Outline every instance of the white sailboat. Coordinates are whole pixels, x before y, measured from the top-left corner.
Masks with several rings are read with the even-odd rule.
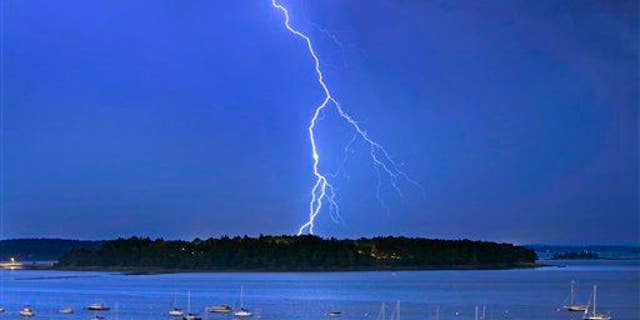
[[[586,307],[584,315],[584,319],[587,320],[611,320],[612,318],[611,316],[603,314],[598,314],[596,309],[597,293],[597,286],[595,285],[593,286],[593,290],[592,297],[593,305],[591,309],[591,313],[589,313],[589,310],[591,306],[590,304]]]
[[[202,318],[196,314],[190,312],[191,304],[190,295],[190,291],[188,291],[188,305],[187,314],[183,316],[183,320],[202,320]]]
[[[244,308],[243,301],[243,288],[241,285],[240,292],[240,310],[235,312],[234,315],[238,317],[249,317],[253,315],[248,309]]]
[[[174,292],[174,295],[173,308],[168,312],[169,316],[176,317],[183,317],[184,315],[184,311],[177,307],[176,299],[176,295]]]
[[[35,313],[32,308],[28,305],[26,305],[19,313],[20,316],[25,317],[31,317],[35,316]]]
[[[575,282],[576,281],[572,280],[570,286],[570,298],[569,305],[564,305],[564,309],[571,312],[583,312],[587,309],[587,305],[576,305],[575,302]]]

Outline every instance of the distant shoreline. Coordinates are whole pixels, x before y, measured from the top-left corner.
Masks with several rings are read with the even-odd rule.
[[[516,265],[475,265],[453,266],[432,266],[410,267],[391,267],[387,268],[371,267],[318,268],[306,269],[274,269],[270,268],[238,269],[231,268],[211,269],[177,269],[146,267],[99,267],[95,266],[71,267],[58,267],[38,265],[34,266],[26,266],[21,269],[26,270],[40,270],[63,271],[94,272],[116,272],[128,275],[143,275],[166,274],[191,273],[323,273],[346,272],[384,272],[407,271],[481,271],[523,269],[529,269],[552,266],[552,265],[541,263],[524,263]]]

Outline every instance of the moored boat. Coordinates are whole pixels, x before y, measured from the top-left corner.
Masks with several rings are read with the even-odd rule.
[[[234,315],[238,317],[249,317],[253,315],[253,313],[244,307],[243,302],[243,288],[241,285],[240,292],[240,310],[235,312]]]
[[[570,286],[570,295],[569,304],[564,306],[564,309],[571,312],[583,312],[587,309],[587,305],[579,305],[575,304],[575,281],[572,280]]]
[[[176,317],[180,317],[184,316],[184,311],[181,309],[177,307],[177,298],[175,292],[174,294],[173,309],[168,312],[170,316]]]
[[[234,315],[238,317],[249,317],[253,315],[249,310],[244,308],[240,308],[240,310],[235,312]]]
[[[612,316],[605,314],[601,314],[597,313],[596,307],[597,295],[597,286],[595,285],[593,286],[593,290],[592,297],[593,305],[591,309],[591,313],[589,313],[589,310],[591,306],[591,304],[587,305],[587,307],[585,310],[584,316],[584,320],[612,320]]]
[[[212,306],[208,308],[209,312],[214,313],[229,313],[232,311],[232,307],[228,305],[220,305],[218,306]]]
[[[74,312],[73,308],[69,307],[65,307],[59,310],[60,315],[61,314],[73,314]]]
[[[93,311],[107,311],[111,309],[103,303],[95,303],[88,306],[87,307],[88,310]]]
[[[173,309],[169,311],[169,315],[172,316],[176,317],[180,316],[184,316],[184,311],[178,308],[173,308]]]
[[[23,308],[19,313],[20,316],[25,317],[31,317],[35,316],[35,313],[32,308],[28,305],[27,305],[23,307]]]
[[[196,314],[189,313],[183,317],[183,320],[202,320],[202,318]]]
[[[182,320],[202,320],[202,319],[198,314],[192,313],[191,312],[191,295],[189,290],[188,292],[188,305],[187,314],[183,316]]]

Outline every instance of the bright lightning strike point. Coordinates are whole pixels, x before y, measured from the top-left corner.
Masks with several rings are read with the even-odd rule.
[[[403,195],[398,185],[398,179],[401,178],[421,188],[419,184],[407,176],[403,171],[399,170],[397,165],[383,147],[378,143],[370,138],[366,131],[347,113],[333,96],[324,79],[319,58],[309,37],[291,26],[288,10],[275,0],[271,0],[272,6],[277,9],[283,14],[285,27],[289,32],[303,40],[306,44],[309,53],[313,59],[317,81],[324,93],[323,101],[316,107],[308,127],[309,139],[312,151],[313,165],[313,173],[316,180],[311,192],[308,213],[308,221],[299,228],[298,235],[302,234],[307,230],[309,234],[314,234],[315,219],[321,211],[325,200],[328,204],[331,211],[339,218],[339,207],[335,199],[335,193],[332,185],[325,174],[321,173],[319,168],[320,156],[317,149],[315,130],[316,124],[321,113],[327,106],[335,106],[338,115],[355,130],[356,136],[367,143],[370,149],[370,154],[375,167],[388,175],[390,184],[401,197]],[[381,203],[379,185],[378,183],[378,191],[376,195]]]

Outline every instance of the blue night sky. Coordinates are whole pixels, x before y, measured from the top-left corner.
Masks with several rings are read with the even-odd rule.
[[[378,1],[287,1],[293,25],[313,37],[328,83],[339,101],[395,159],[409,175],[423,185],[424,193],[407,183],[400,183],[405,198],[397,196],[383,175],[380,193],[384,206],[376,200],[377,177],[365,143],[355,142],[343,169],[333,179],[344,220],[336,225],[325,210],[317,220],[316,233],[323,236],[352,237],[394,234],[431,237],[484,239],[525,243],[640,243],[638,128],[639,13],[638,1],[490,1],[481,3],[440,1]],[[53,237],[99,239],[133,235],[173,238],[294,233],[306,220],[310,189],[314,183],[307,127],[314,108],[324,98],[303,42],[284,30],[283,18],[267,1],[92,1],[4,0],[3,8],[3,237]],[[329,108],[317,128],[322,171],[337,171],[353,133]]]

